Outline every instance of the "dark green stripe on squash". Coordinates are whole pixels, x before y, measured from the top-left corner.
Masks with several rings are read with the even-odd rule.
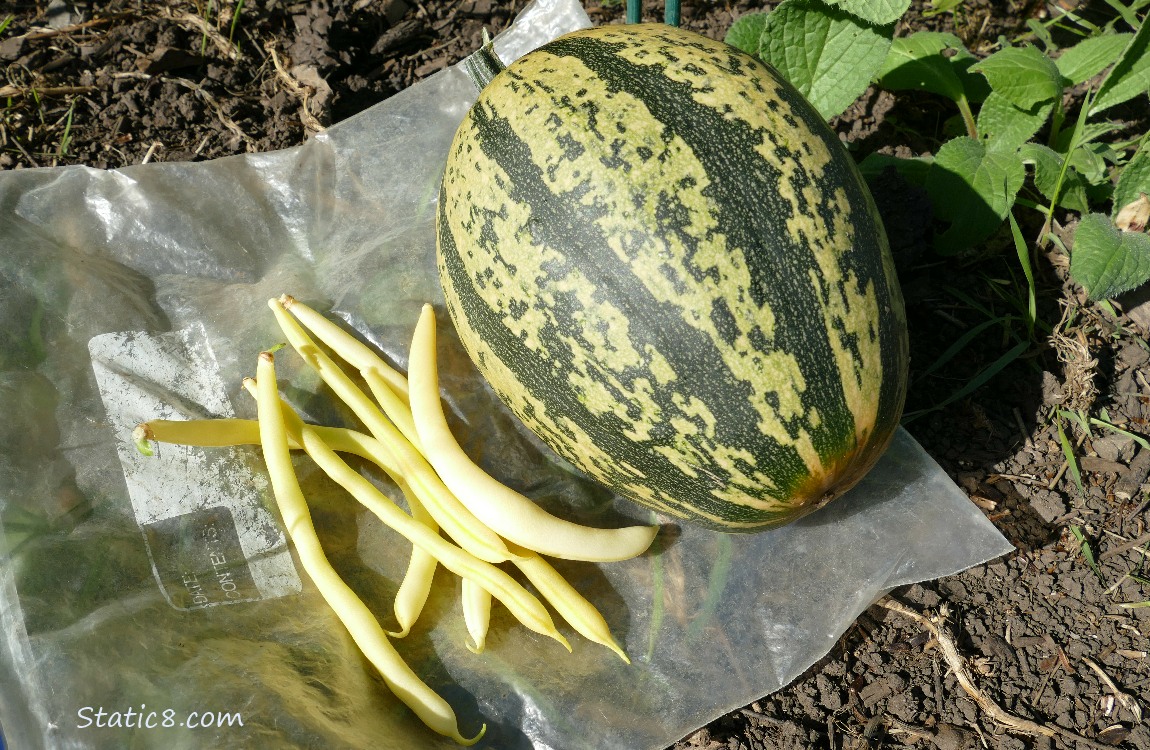
[[[842,492],[873,464],[896,428],[905,388],[906,343],[900,298],[881,227],[860,178],[834,135],[802,97],[765,66],[734,49],[670,27],[641,25],[594,29],[560,38],[509,67],[489,83],[458,132],[446,169],[439,207],[439,265],[448,308],[468,352],[503,400],[558,453],[620,492],[652,507],[717,528],[741,531],[786,522]]]

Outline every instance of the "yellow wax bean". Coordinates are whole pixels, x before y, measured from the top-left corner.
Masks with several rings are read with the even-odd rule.
[[[138,425],[132,434],[135,441],[147,441],[204,447],[223,447],[260,444],[258,420],[237,418],[185,420],[152,420]],[[372,436],[347,428],[312,425],[320,436],[336,452],[353,454],[373,462],[398,483],[402,481],[402,475],[390,451]],[[245,379],[245,385],[254,397],[254,379]],[[290,449],[299,450],[303,447],[290,442]],[[283,402],[283,408],[291,408]]]
[[[134,433],[137,441],[146,440],[209,447],[218,447],[260,443],[258,421],[242,419],[207,419],[203,420],[155,420],[139,425]],[[393,463],[388,460],[389,452],[373,437],[345,428],[312,426],[318,436],[335,451],[354,454],[374,462],[387,473],[402,491],[415,518],[437,532],[438,526],[411,490]],[[429,595],[437,563],[435,558],[420,548],[413,546],[407,570],[392,605],[401,630],[387,632],[391,637],[405,637],[417,620]],[[245,378],[244,386],[255,397],[254,380]],[[289,435],[289,446],[293,449],[302,449]],[[281,400],[281,407],[290,411],[290,406]]]
[[[288,341],[304,360],[318,372],[321,378],[352,410],[372,435],[391,449],[404,477],[439,525],[451,538],[478,558],[490,562],[503,562],[511,557],[502,539],[473,515],[445,485],[426,460],[337,365],[311,340],[293,317],[287,313],[279,302],[273,299],[268,301]]]
[[[406,400],[400,398],[387,381],[378,370],[369,369],[359,371],[375,399],[382,407],[384,412],[393,422],[399,430],[417,450],[420,450],[420,445],[409,405]]]
[[[427,527],[404,513],[368,480],[350,467],[318,437],[316,431],[307,426],[295,414],[285,414],[287,432],[298,442],[321,469],[391,528],[435,557],[445,568],[462,577],[470,578],[488,590],[505,605],[520,622],[530,629],[559,641],[570,651],[570,645],[557,630],[549,614],[540,601],[503,570],[474,556],[465,550],[449,542]]]
[[[470,579],[464,578],[462,582],[461,600],[465,624],[474,644],[470,643],[465,644],[469,650],[476,654],[482,653],[485,647],[485,639],[489,629],[492,601],[492,595],[484,588]]]
[[[420,546],[413,545],[405,575],[397,591],[393,604],[393,610],[401,630],[387,633],[393,637],[405,637],[419,618],[428,598],[438,564],[436,558]],[[419,500],[408,490],[404,490],[413,518],[433,531],[438,532],[438,526]]]
[[[531,500],[494,479],[473,462],[461,448],[448,427],[439,396],[434,311],[430,305],[425,305],[415,331],[409,358],[409,400],[424,453],[442,480],[473,514],[503,538],[530,550],[565,559],[605,562],[627,559],[640,555],[649,547],[658,530],[658,526],[635,526],[613,529],[603,529],[577,524],[550,514]]]
[[[315,532],[307,505],[295,475],[290,456],[288,439],[276,381],[273,356],[265,351],[260,356],[257,368],[257,402],[261,443],[274,494],[290,538],[296,549],[303,567],[363,653],[379,671],[389,689],[431,729],[464,745],[475,744],[486,732],[486,724],[474,739],[461,736],[455,715],[449,704],[424,683],[393,648],[373,614],[331,567]]]
[[[312,308],[287,294],[279,297],[279,303],[294,316],[309,330],[356,370],[376,370],[392,390],[406,400],[408,388],[406,377],[392,367],[370,347],[361,342],[341,327]]]
[[[154,420],[137,425],[132,434],[132,438],[140,452],[146,455],[152,455],[152,450],[148,444],[152,441],[207,447],[225,447],[246,444],[259,445],[258,424],[253,420],[226,418],[214,419],[174,420]]]
[[[515,564],[536,589],[552,606],[574,630],[587,639],[605,646],[613,651],[629,665],[631,661],[614,638],[607,623],[598,609],[576,589],[548,562],[538,554],[523,554],[515,560]],[[529,552],[511,545],[512,550],[521,553]]]
[[[418,441],[407,400],[408,385],[406,377],[387,364],[378,354],[335,323],[305,304],[286,294],[279,297],[279,303],[321,342],[328,346],[335,354],[359,371],[385,414],[414,446],[418,449]]]

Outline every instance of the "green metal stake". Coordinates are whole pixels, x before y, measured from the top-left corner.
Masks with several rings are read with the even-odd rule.
[[[667,0],[665,6],[665,24],[677,27],[680,25],[680,0]]]
[[[642,0],[626,0],[626,23],[640,23],[642,18]]]

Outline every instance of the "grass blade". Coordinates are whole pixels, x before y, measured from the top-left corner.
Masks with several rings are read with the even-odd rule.
[[[1062,426],[1062,422],[1060,420],[1056,422],[1056,426],[1062,450],[1066,459],[1068,468],[1080,493],[1084,492],[1081,476],[1078,464],[1073,448],[1070,443]]]
[[[952,359],[965,348],[980,334],[989,327],[1002,322],[1006,322],[1008,318],[1000,317],[987,320],[970,329],[960,337],[919,375],[918,380],[934,372]]]
[[[1029,348],[1030,342],[1025,341],[1019,343],[992,363],[980,371],[967,383],[942,401],[928,408],[907,414],[902,421],[904,425],[926,414],[943,408],[975,391],[996,375]]]
[[[1016,251],[1026,279],[1028,288],[1028,301],[1026,319],[1028,337],[1033,339],[1035,322],[1037,317],[1036,310],[1036,288],[1034,274],[1031,264],[1029,248],[1023,237],[1018,224],[1012,212],[1008,212],[1008,217]]]
[[[1094,556],[1093,551],[1088,540],[1085,537],[1080,527],[1076,525],[1072,525],[1067,528],[1078,542],[1082,554],[1087,564],[1097,577],[1104,583],[1103,576]]]
[[[1150,441],[1136,434],[1118,427],[1107,421],[1091,417],[1089,423],[1103,427],[1133,440],[1144,449],[1150,450]]]

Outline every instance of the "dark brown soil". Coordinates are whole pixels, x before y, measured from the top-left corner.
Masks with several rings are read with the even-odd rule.
[[[1089,305],[1065,279],[1066,257],[1056,251],[1039,257],[1039,319],[1031,348],[981,389],[907,423],[910,431],[1018,549],[1014,554],[955,576],[893,592],[894,599],[928,616],[946,612],[945,624],[982,700],[976,700],[922,624],[882,606],[871,607],[828,655],[787,688],[715,721],[675,744],[674,749],[825,748],[1150,748],[1150,727],[1123,699],[1150,695],[1150,607],[1123,607],[1150,600],[1146,569],[1149,450],[1120,432],[1096,425],[1089,433],[1062,419],[1081,471],[1081,488],[1068,468],[1056,424],[1058,409],[1076,408],[1140,436],[1150,435],[1150,353],[1146,307]],[[474,50],[484,27],[498,32],[526,5],[525,0],[258,0],[237,4],[196,2],[18,0],[4,3],[0,18],[13,17],[0,36],[0,167],[8,169],[74,164],[113,168],[150,161],[199,160],[298,145],[314,132],[373,105]],[[873,185],[898,256],[911,327],[912,365],[909,413],[936,405],[1008,349],[1020,322],[991,326],[945,368],[927,369],[954,341],[986,319],[1014,312],[1006,281],[1018,275],[1017,259],[994,239],[975,260],[941,262],[929,253],[929,204],[902,183],[882,180]],[[937,148],[943,107],[932,99],[871,91],[834,125],[859,155],[878,150],[916,155]],[[954,14],[908,16],[901,32],[934,27],[957,32],[974,52],[985,51],[1001,34],[1014,38],[1047,9],[1044,2],[970,0]],[[749,0],[687,0],[682,25],[719,39],[740,14],[773,4]],[[587,9],[597,24],[622,21],[622,3],[590,3]],[[1025,730],[992,713],[991,703],[1034,724]],[[662,20],[661,3],[649,3],[648,20]]]

